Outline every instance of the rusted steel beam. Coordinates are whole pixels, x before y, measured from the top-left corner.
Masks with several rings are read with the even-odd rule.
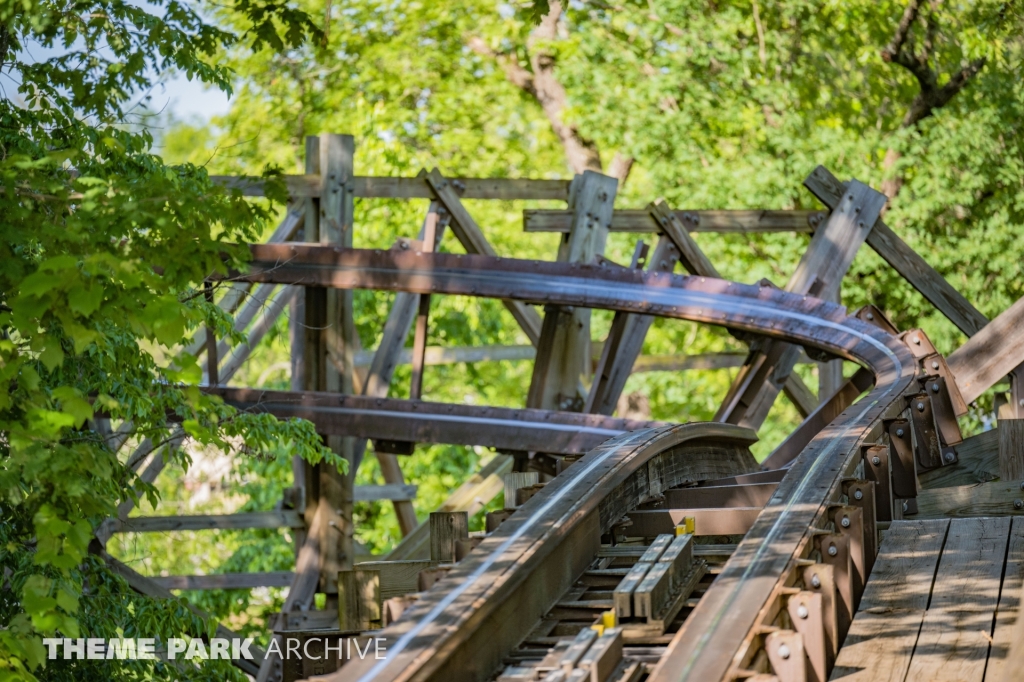
[[[319,433],[414,442],[476,445],[501,449],[535,451],[563,455],[580,455],[608,439],[624,432],[651,427],[660,423],[545,410],[486,407],[358,396],[342,396],[332,393],[270,391],[221,387],[208,390],[240,410],[271,413],[280,418],[303,418],[314,423]]]

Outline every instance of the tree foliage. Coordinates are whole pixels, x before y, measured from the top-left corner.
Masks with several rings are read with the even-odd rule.
[[[102,670],[104,679],[137,679],[160,674],[164,664],[153,661],[46,661],[41,636],[81,637],[202,635],[214,625],[188,611],[183,602],[156,602],[131,593],[123,581],[106,571],[93,528],[126,501],[155,500],[156,488],[140,480],[112,445],[118,436],[163,445],[178,424],[195,443],[258,457],[296,452],[312,460],[339,460],[321,445],[310,424],[242,414],[198,392],[199,369],[194,359],[176,353],[195,327],[206,323],[230,334],[227,317],[203,297],[202,283],[209,274],[244,265],[245,253],[233,244],[257,239],[273,210],[212,186],[205,170],[190,164],[168,165],[150,151],[153,136],[130,117],[156,74],[170,68],[224,89],[230,87],[231,70],[217,63],[218,54],[239,42],[235,34],[206,23],[193,7],[172,0],[144,7],[117,0],[38,2],[0,2],[0,62],[5,76],[16,84],[0,102],[0,376],[6,390],[0,394],[0,558],[5,580],[0,596],[0,671],[6,679],[33,680],[40,666],[48,666],[47,679],[83,679]],[[257,45],[296,46],[311,30],[307,14],[286,5],[246,2],[237,7]],[[234,675],[224,662],[211,662],[210,669],[182,669],[181,680]],[[183,450],[166,447],[163,456],[185,466],[189,460]],[[33,60],[32,51],[54,48],[56,56]]]

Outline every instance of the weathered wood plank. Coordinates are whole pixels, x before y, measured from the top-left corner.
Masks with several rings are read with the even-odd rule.
[[[673,212],[678,219],[692,221],[691,232],[745,233],[770,232],[812,232],[824,216],[822,211],[794,210],[677,210]],[[526,209],[523,214],[524,232],[553,232],[568,233],[571,225],[571,211],[553,209]],[[619,209],[612,214],[610,232],[655,233],[661,232],[659,226],[646,209]]]
[[[256,529],[279,528],[303,528],[303,519],[298,512],[286,510],[277,511],[249,512],[221,515],[158,516],[140,517],[131,517],[111,523],[111,532],[122,533],[189,531],[216,529]]]
[[[953,487],[933,488],[918,491],[918,518],[962,518],[1019,515],[1024,514],[1024,493],[1021,480],[1000,480]]]
[[[1024,479],[1024,419],[1000,419],[999,424],[999,466],[1000,478],[1011,481]]]
[[[583,410],[586,395],[580,389],[582,381],[590,377],[590,310],[583,307],[546,306],[535,363],[526,402],[527,407],[576,411]],[[616,179],[591,171],[586,171],[576,181],[570,200],[573,211],[573,226],[567,236],[562,238],[558,253],[558,261],[570,263],[590,263],[604,251],[618,183]]]
[[[911,680],[928,680],[932,682],[982,682],[984,674],[1000,587],[1010,525],[1009,518],[980,518],[976,519],[955,519],[951,521],[941,558],[930,604],[924,619],[907,676]]]
[[[390,483],[383,485],[376,485],[356,486],[354,490],[354,502],[387,500],[394,501],[410,501],[415,499],[418,487],[412,484],[396,483]]]
[[[949,524],[948,520],[895,521],[885,535],[856,615],[839,654],[830,679],[845,682],[904,682],[928,603],[934,577]]]
[[[462,510],[453,512],[432,512],[429,517],[430,537],[430,561],[451,563],[456,561],[456,546],[458,541],[468,539],[468,514]]]
[[[664,491],[666,506],[674,509],[728,507],[763,507],[774,493],[778,485],[777,483],[759,483],[748,485],[737,485],[710,487],[697,487],[674,489]]]
[[[625,528],[624,533],[630,537],[652,537],[663,534],[674,534],[676,526],[682,524],[684,517],[693,517],[695,521],[695,535],[701,536],[716,535],[741,535],[746,533],[753,524],[761,510],[761,507],[733,507],[729,508],[701,508],[646,510],[631,511],[628,516],[633,525]]]
[[[933,268],[904,242],[879,218],[867,238],[867,243],[934,306],[968,336],[974,335],[988,323],[987,318],[975,308]],[[809,190],[830,209],[837,205],[846,187],[827,170],[819,165],[803,183]]]
[[[1004,574],[1000,593],[992,642],[988,658],[985,679],[995,682],[1009,682],[1018,680],[1024,665],[1024,619],[1020,618],[1021,599],[1024,588],[1024,519],[1014,518],[1011,523]]]
[[[462,187],[462,195],[469,199],[523,200],[567,200],[570,180],[511,178],[453,178],[452,182]],[[356,176],[351,179],[352,194],[358,198],[433,199],[433,192],[421,177],[388,177]],[[304,175],[285,175],[283,179],[289,193],[294,197],[320,197],[321,185],[319,173]],[[240,190],[244,196],[264,196],[266,183],[260,178],[238,176],[211,176],[211,181],[222,186]]]
[[[412,593],[418,591],[418,577],[420,572],[437,566],[437,562],[428,560],[409,560],[405,561],[380,561],[362,562],[355,565],[356,570],[378,571],[380,575],[380,593],[383,600]]]
[[[1024,297],[1022,297],[973,336],[946,359],[949,369],[956,378],[956,382],[965,402],[971,403],[986,390],[1010,373],[1024,361]]]
[[[866,238],[886,201],[885,196],[866,185],[854,180],[824,226],[816,232],[786,286],[787,291],[804,295],[812,293],[821,299],[830,300],[838,294],[840,284],[861,245]],[[715,420],[757,429],[764,421],[795,364],[798,350],[796,346],[777,341],[769,341],[759,350],[751,354],[715,416]]]
[[[162,576],[149,578],[156,584],[167,589],[190,590],[240,589],[248,589],[260,587],[289,587],[294,579],[294,573],[290,571],[279,571],[277,572],[251,573],[231,573],[225,574]]]
[[[919,482],[926,488],[946,488],[990,481],[999,477],[999,434],[998,427],[968,438],[955,447],[958,457],[956,464],[918,473]]]

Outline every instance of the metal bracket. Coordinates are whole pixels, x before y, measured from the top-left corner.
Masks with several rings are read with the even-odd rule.
[[[787,603],[787,610],[794,629],[801,635],[809,665],[807,675],[809,682],[827,682],[827,645],[823,616],[823,599],[821,593],[803,590],[790,597]]]
[[[892,497],[893,497],[890,470],[890,449],[883,445],[875,445],[862,448],[865,476],[875,484],[875,517],[877,522],[891,522],[893,518]]]
[[[851,618],[858,608],[867,578],[865,555],[866,554],[863,512],[860,507],[849,505],[837,505],[830,508],[830,515],[837,533],[847,538],[851,565],[851,592],[853,599]]]
[[[829,669],[833,665],[838,652],[838,628],[837,605],[838,597],[835,585],[834,568],[829,564],[817,563],[803,568],[803,582],[807,591],[821,595],[823,630],[825,636],[826,654]]]
[[[803,638],[799,633],[791,630],[780,630],[771,633],[766,637],[765,646],[769,660],[776,675],[780,682],[807,682],[807,672],[808,664],[804,649]]]
[[[849,629],[855,609],[854,604],[853,577],[850,556],[848,536],[837,534],[826,534],[815,537],[815,541],[820,552],[822,562],[833,567],[834,582],[838,596],[836,604],[837,628],[837,643],[840,647]]]
[[[876,516],[875,482],[867,480],[848,479],[843,482],[844,490],[851,506],[859,507],[862,513],[864,530],[864,568],[865,586],[867,577],[871,574],[878,550],[878,536]]]
[[[931,396],[926,392],[921,392],[909,399],[911,416],[914,432],[915,449],[917,465],[923,471],[934,469],[955,461],[956,456],[952,449],[944,453],[940,443],[933,410]]]
[[[910,423],[903,418],[884,422],[889,439],[889,459],[892,472],[892,486],[894,498],[916,498],[917,490],[916,467],[913,452]]]
[[[963,438],[958,422],[946,380],[941,375],[936,374],[920,379],[922,390],[932,398],[931,402],[936,426],[939,434],[943,465],[948,465],[956,462],[956,454],[952,447],[962,442]],[[952,460],[948,457],[952,452]]]

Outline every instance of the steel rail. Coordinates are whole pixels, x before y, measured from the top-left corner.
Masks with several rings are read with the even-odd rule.
[[[668,426],[623,434],[600,445],[534,496],[451,571],[440,588],[428,592],[401,620],[378,635],[387,639],[388,654],[384,660],[351,661],[335,675],[335,679],[357,680],[458,679],[486,679],[500,665],[503,655],[525,636],[515,625],[531,624],[548,611],[586,568],[601,545],[601,538],[622,516],[650,498],[650,488],[666,489],[691,481],[710,479],[729,472],[740,474],[758,468],[748,448],[757,438],[752,430],[726,424],[703,422]]]
[[[303,245],[253,246],[252,271],[243,277],[252,281],[477,296],[635,312],[712,324],[818,348],[868,367],[875,379],[873,391],[820,432],[796,459],[775,495],[671,644],[666,657],[651,676],[658,680],[718,680],[728,676],[764,609],[811,538],[813,525],[822,521],[828,501],[837,499],[841,480],[876,423],[888,411],[902,407],[899,400],[916,376],[916,364],[910,353],[894,337],[847,314],[842,306],[761,286],[743,285],[710,278],[684,277],[605,266],[535,262],[486,257],[390,251],[345,250]],[[359,679],[420,679],[414,672],[394,674],[390,657]]]
[[[610,438],[626,432],[665,425],[659,422],[622,419],[599,415],[531,409],[519,409],[451,404],[413,400],[344,395],[324,392],[295,392],[240,388],[204,387],[202,392],[221,397],[226,403],[242,411],[270,413],[280,418],[301,418],[311,421],[321,434],[422,443],[437,443],[480,446],[563,455],[582,455]]]

